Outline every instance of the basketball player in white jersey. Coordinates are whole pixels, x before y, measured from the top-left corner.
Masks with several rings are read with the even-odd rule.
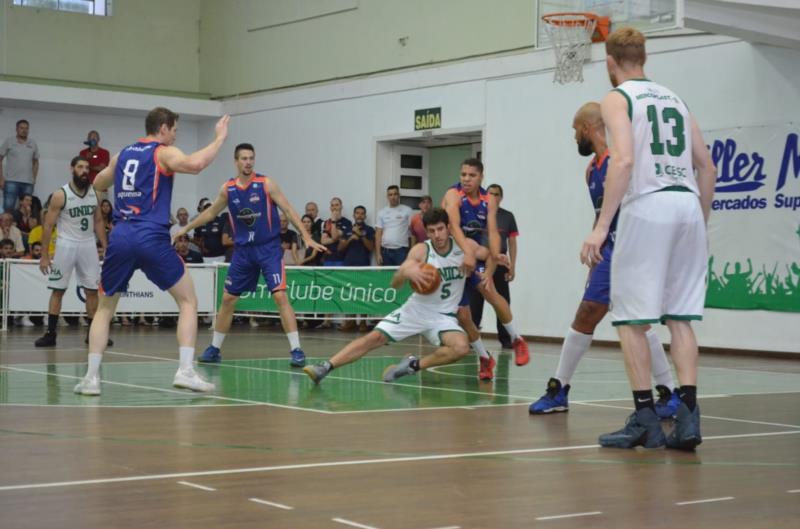
[[[87,318],[90,324],[98,305],[98,287],[100,275],[100,267],[96,244],[95,234],[104,251],[107,245],[106,233],[96,194],[89,181],[89,163],[87,159],[77,156],[71,160],[72,180],[51,195],[44,220],[42,243],[44,248],[49,247],[53,225],[56,224],[58,235],[55,254],[52,263],[48,252],[43,252],[39,266],[43,274],[49,274],[48,287],[51,291],[48,310],[47,331],[35,343],[36,347],[56,346],[56,326],[61,310],[62,298],[68,286],[72,272],[76,271],[77,284],[85,292]]]
[[[423,369],[455,362],[467,354],[469,350],[467,336],[458,324],[456,313],[464,290],[465,276],[462,269],[464,252],[450,235],[448,213],[440,208],[432,208],[422,218],[429,240],[415,245],[392,279],[391,286],[398,289],[406,280],[420,286],[429,284],[432,279],[422,268],[423,263],[429,263],[436,267],[441,277],[441,284],[433,293],[425,295],[415,293],[398,309],[390,313],[368,334],[348,344],[328,361],[305,367],[304,371],[317,384],[335,368],[354,362],[369,352],[389,342],[395,342],[421,333],[434,345],[439,346],[433,353],[422,358],[408,356],[396,365],[391,365],[384,372],[383,381],[390,382]],[[491,278],[495,264],[489,259],[489,250],[470,240],[466,240],[477,259],[488,260],[487,268],[492,267],[484,276]]]
[[[620,208],[611,274],[611,315],[619,334],[636,409],[621,430],[599,436],[601,446],[630,448],[641,445],[647,448],[668,447],[692,451],[701,441],[699,409],[696,400],[698,346],[690,321],[703,319],[707,259],[706,225],[714,190],[716,171],[697,123],[682,100],[669,89],[646,79],[643,68],[646,58],[644,35],[633,28],[621,28],[611,34],[606,43],[608,72],[614,89],[602,100],[601,111],[610,135],[610,157],[602,207],[594,229],[581,248],[581,261],[590,266],[602,260],[602,248],[616,210]],[[654,404],[650,387],[651,363],[645,331],[646,325],[660,322],[667,325],[671,335],[671,355],[675,363],[680,386],[678,393],[680,400],[673,431],[665,437],[653,408]]]

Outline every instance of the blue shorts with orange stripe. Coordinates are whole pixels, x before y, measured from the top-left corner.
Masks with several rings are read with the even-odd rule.
[[[102,266],[100,283],[104,293],[108,296],[127,291],[129,281],[135,271],[139,268],[150,281],[162,290],[167,290],[176,284],[182,277],[185,271],[184,263],[170,243],[169,231],[167,227],[147,222],[121,221],[116,223],[109,237],[109,243]]]
[[[239,297],[242,293],[255,291],[257,287],[259,274],[263,274],[267,286],[270,292],[273,292],[286,289],[285,274],[283,259],[283,250],[278,239],[270,243],[252,246],[236,246],[233,255],[227,277],[225,281],[225,292]]]

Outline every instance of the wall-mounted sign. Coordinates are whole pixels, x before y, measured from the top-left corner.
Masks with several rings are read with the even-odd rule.
[[[441,107],[432,108],[415,110],[414,125],[414,130],[424,130],[441,128]]]

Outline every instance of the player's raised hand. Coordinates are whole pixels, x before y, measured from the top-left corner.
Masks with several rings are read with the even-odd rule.
[[[595,228],[586,239],[583,244],[580,255],[580,259],[582,263],[589,267],[591,267],[603,260],[601,252],[601,248],[607,237],[607,230],[597,227]]]
[[[225,139],[228,134],[228,125],[230,120],[230,116],[226,114],[218,120],[215,127],[215,131],[217,139]]]

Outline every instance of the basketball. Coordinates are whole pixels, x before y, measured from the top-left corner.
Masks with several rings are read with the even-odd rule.
[[[422,264],[422,270],[426,272],[433,277],[432,281],[429,284],[418,287],[412,281],[411,284],[412,289],[419,294],[426,295],[433,293],[439,286],[441,282],[441,275],[440,275],[437,267],[429,263]]]

